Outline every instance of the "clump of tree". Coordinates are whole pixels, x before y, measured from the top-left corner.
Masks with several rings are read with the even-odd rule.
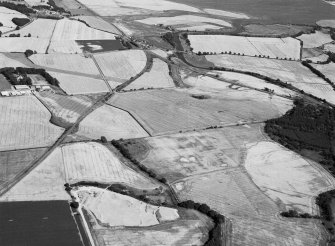
[[[27,18],[16,18],[16,17],[12,19],[12,22],[16,25],[20,27],[25,25],[31,21]]]
[[[70,12],[65,10],[64,8],[58,7],[54,1],[55,0],[49,0],[48,3],[52,8],[52,10],[59,12],[66,13],[70,13]]]
[[[9,37],[20,37],[20,34],[16,34],[13,33],[9,34]]]
[[[284,217],[293,218],[315,218],[315,216],[313,216],[308,213],[300,213],[295,210],[290,209],[290,210],[283,212],[280,214]]]
[[[27,58],[34,54],[34,51],[33,51],[29,49],[27,49],[24,53]]]
[[[325,220],[330,221],[334,220],[333,214],[331,206],[332,200],[335,199],[335,190],[330,190],[332,191],[329,191],[319,194],[316,199],[316,204],[320,207],[322,216]]]
[[[217,212],[213,210],[206,204],[197,203],[193,201],[189,200],[186,201],[178,203],[178,206],[190,209],[193,209],[205,214],[213,220],[215,224],[213,229],[209,232],[209,237],[207,241],[204,245],[207,246],[219,246],[223,245],[223,241],[221,230],[222,232],[222,225],[223,225],[225,221],[225,217]]]

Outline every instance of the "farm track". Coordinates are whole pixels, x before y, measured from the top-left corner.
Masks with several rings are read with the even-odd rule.
[[[65,140],[68,135],[73,133],[77,128],[82,120],[89,114],[97,108],[103,105],[103,101],[104,102],[111,98],[114,94],[113,93],[109,93],[102,97],[88,109],[82,114],[72,126],[66,129],[63,133],[57,140],[41,157],[34,161],[34,163],[27,169],[17,175],[16,176],[11,183],[8,183],[6,187],[2,188],[0,191],[0,197],[8,191],[27,175],[43,161]]]
[[[113,90],[113,89],[110,85],[104,74],[94,56],[95,55],[90,54],[89,55],[94,62],[96,66],[99,71],[101,78],[103,79],[109,90],[111,93]]]

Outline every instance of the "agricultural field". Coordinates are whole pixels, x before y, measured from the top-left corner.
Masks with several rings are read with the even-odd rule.
[[[77,41],[73,40],[59,40],[55,41],[50,41],[50,44],[47,51],[47,54],[55,54],[59,53],[70,54],[82,54],[83,52],[82,46],[78,44]]]
[[[52,36],[52,41],[67,40],[99,40],[106,39],[113,40],[115,39],[115,35],[110,33],[94,29],[79,21],[75,20],[66,19],[64,18],[65,19],[58,20]]]
[[[8,57],[7,54],[3,53],[1,53],[0,56],[0,67],[26,67],[26,65],[19,61],[15,59]]]
[[[41,156],[46,150],[46,148],[39,148],[35,149],[20,150],[12,151],[4,151],[0,152],[0,190],[6,187],[6,184],[14,180],[16,176],[30,166],[33,162],[35,160]]]
[[[223,52],[239,54],[243,54],[249,56],[263,56],[272,58],[300,60],[300,42],[293,38],[272,38],[250,37],[237,36],[221,35],[187,35],[194,53],[203,52],[208,52],[219,53]]]
[[[313,63],[326,62],[328,59],[328,55],[324,54],[321,55],[313,57],[309,57],[302,60],[308,60],[312,62]]]
[[[85,209],[94,215],[97,220],[102,224],[109,227],[122,226],[132,226],[141,227],[157,225],[166,221],[173,221],[179,218],[179,215],[177,210],[173,208],[153,206],[131,197],[113,192],[108,190],[94,187],[81,187],[76,191]]]
[[[53,144],[62,133],[63,129],[54,125],[49,122],[51,115],[47,109],[33,96],[23,96],[19,97],[0,98],[0,111],[2,112],[2,116],[0,119],[0,133],[1,137],[0,142],[0,150],[14,150],[26,148],[33,148],[49,146]]]
[[[89,26],[95,29],[107,32],[112,33],[119,35],[121,34],[117,28],[111,24],[107,22],[101,18],[96,16],[76,16],[75,19],[83,21]]]
[[[59,70],[63,70],[57,72],[77,73],[77,75],[93,75],[97,76],[100,75],[99,71],[96,66],[94,62],[91,58],[87,58],[83,55],[79,54],[34,54],[28,58],[35,64],[43,67],[47,69],[50,68]]]
[[[0,231],[1,245],[28,245],[41,246],[46,245],[55,246],[59,245],[68,246],[80,246],[84,245],[83,239],[87,236],[80,233],[74,217],[70,209],[67,201],[44,201],[40,202],[4,202],[0,203],[0,223],[2,230]]]
[[[112,105],[128,111],[140,122],[151,135],[155,135],[171,133],[175,133],[180,131],[206,128],[212,126],[224,126],[264,120],[275,117],[284,113],[291,108],[292,102],[289,100],[275,96],[270,99],[267,94],[255,91],[237,91],[229,88],[225,90],[220,90],[220,94],[196,89],[191,89],[187,90],[179,89],[153,90],[139,91],[117,94],[107,102]]]
[[[13,18],[28,18],[27,16],[17,11],[4,7],[0,7],[0,22],[3,24],[0,28],[0,30],[3,34],[16,28],[16,23],[15,25],[12,21]]]
[[[226,11],[218,9],[211,9],[207,8],[202,10],[209,14],[214,15],[226,17],[232,18],[243,19],[249,19],[251,18],[247,15],[243,13],[239,13],[235,12]]]
[[[112,79],[122,79],[127,80],[132,77],[140,73],[145,67],[147,62],[147,58],[145,53],[141,50],[127,50],[123,51],[118,51],[110,52],[106,53],[96,54],[94,56],[99,66],[103,73],[106,77],[110,77]]]
[[[21,37],[31,35],[31,37],[38,38],[49,39],[52,37],[55,26],[57,22],[57,20],[49,19],[37,19],[32,22],[19,30],[12,33],[19,34],[20,34]]]
[[[12,88],[12,86],[9,82],[4,75],[0,74],[0,89],[1,91],[6,90],[11,90]]]
[[[259,90],[263,90],[267,88],[274,91],[275,94],[280,95],[292,97],[296,94],[292,91],[266,82],[266,81],[247,75],[239,73],[229,72],[224,72],[218,71],[208,73],[211,75],[217,75],[220,80],[209,77],[204,75],[200,75],[189,73],[185,71],[181,71],[181,77],[184,83],[190,86],[198,88],[203,88],[207,89],[220,90],[220,89],[225,90],[233,85],[235,87],[242,86],[241,88],[236,88],[242,90],[248,90],[248,87],[254,88]],[[247,87],[243,87],[243,86],[247,86]]]
[[[144,19],[139,20],[135,20],[138,22],[149,25],[157,25],[161,24],[165,26],[172,26],[178,29],[183,29],[185,30],[191,28],[199,30],[206,30],[200,27],[204,26],[206,23],[208,27],[209,26],[213,26],[216,29],[218,29],[226,27],[232,27],[232,26],[229,22],[219,19],[215,19],[206,17],[191,15],[179,15],[181,16],[167,17],[152,17]],[[213,25],[208,25],[209,24],[215,24]]]
[[[335,44],[326,44],[323,46],[325,51],[329,51],[333,53],[335,53]]]
[[[296,38],[302,41],[303,41],[303,48],[314,48],[319,47],[325,44],[329,43],[333,41],[329,34],[330,33],[325,33],[320,31],[316,31],[315,33],[308,34],[304,34]]]
[[[331,28],[335,28],[335,20],[327,19],[329,20],[321,20],[316,22],[316,24],[322,27],[328,28],[327,27]]]
[[[246,169],[257,186],[268,196],[274,201],[285,211],[293,209],[301,213],[318,214],[318,209],[315,204],[314,199],[318,194],[327,190],[334,189],[335,185],[335,179],[324,170],[316,164],[287,149],[276,143],[266,141],[262,141],[255,144],[246,144],[247,152],[245,162]]]
[[[159,59],[155,58],[154,57],[152,67],[150,71],[146,72],[137,79],[127,86],[124,90],[137,90],[143,88],[143,89],[150,88],[170,88],[175,86],[173,81],[169,74],[169,69],[167,64],[163,61]]]
[[[335,83],[335,63],[333,62],[331,62],[327,64],[312,64],[312,66],[318,70],[328,78],[334,83]]]
[[[52,114],[52,121],[55,123],[59,123],[59,125],[63,125],[67,126],[76,122],[76,121],[87,109],[93,105],[93,101],[84,96],[65,96],[48,92],[41,92],[35,95],[39,98]]]
[[[271,36],[291,36],[296,35],[301,32],[309,32],[313,29],[311,27],[303,26],[288,25],[278,24],[271,24],[267,25],[257,24],[249,24],[245,26],[244,27],[244,31],[239,34],[243,34],[254,35],[256,36],[258,35]]]
[[[48,1],[46,0],[25,0],[25,2],[26,2],[31,6],[39,6],[43,5],[48,6]]]
[[[41,163],[36,167],[27,175],[21,179],[18,183],[2,196],[0,197],[0,201],[36,201],[59,200],[67,200],[70,198],[64,188],[64,184],[66,183],[65,178],[61,149],[57,148]]]
[[[31,38],[25,37],[8,37],[6,38],[0,38],[0,52],[24,52],[28,49],[35,51],[38,53],[45,53],[49,44],[49,40],[47,39],[38,38],[30,37]]]
[[[135,138],[144,137],[148,136],[148,134],[129,113],[120,109],[107,105],[103,105],[91,113],[80,123],[79,128],[77,134],[83,136],[93,139],[100,139],[101,136],[105,136],[108,140],[124,138]]]
[[[66,144],[61,147],[62,158],[64,163],[65,177],[67,183],[74,183],[82,181],[94,181],[104,183],[123,183],[141,189],[153,189],[158,187],[158,184],[150,179],[145,177],[131,169],[119,160],[117,156],[109,149],[106,146],[93,142],[84,143]]]
[[[96,13],[101,16],[118,16],[129,15],[148,14],[154,11],[178,10],[183,11],[196,12],[200,12],[200,10],[196,8],[183,4],[176,3],[169,1],[163,0],[158,2],[154,0],[146,0],[141,2],[125,0],[119,0],[101,1],[97,4],[89,0],[79,0],[79,2]]]
[[[229,55],[211,55],[206,57],[207,61],[213,62],[216,66],[234,69],[244,71],[255,72],[262,75],[268,76],[274,79],[279,79],[284,82],[290,83],[295,87],[322,99],[324,99],[331,103],[335,103],[335,93],[331,86],[322,79],[318,77],[300,63],[292,61],[284,61],[250,57]]]
[[[85,76],[82,76],[65,73],[53,72],[49,72],[53,77],[57,78],[60,84],[60,87],[69,95],[90,94],[102,93],[106,93],[109,92],[109,89],[105,82],[101,79],[94,78]]]
[[[149,169],[153,169],[160,175],[164,176],[170,183],[186,177],[198,174],[233,168],[242,164],[241,161],[246,152],[245,144],[264,139],[261,133],[262,124],[254,124],[252,125],[227,127],[220,129],[216,129],[197,132],[177,133],[177,134],[140,139],[127,140],[122,144],[133,156]]]

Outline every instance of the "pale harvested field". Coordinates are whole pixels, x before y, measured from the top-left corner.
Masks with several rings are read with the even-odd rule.
[[[324,50],[329,51],[333,53],[335,53],[335,44],[325,44],[324,46]]]
[[[178,220],[178,221],[147,228],[138,228],[130,229],[132,228],[114,229],[93,229],[95,235],[101,244],[103,246],[136,246],[140,245],[161,246],[203,246],[207,239],[206,235],[208,234],[209,229],[201,220]]]
[[[30,166],[33,162],[35,160],[41,156],[46,150],[46,148],[39,148],[35,149],[22,150],[14,151],[10,151],[0,152],[0,191],[2,187],[6,187],[6,184],[14,180],[17,174],[18,174]]]
[[[30,49],[37,52],[38,53],[45,53],[49,43],[49,39],[42,39],[31,37],[30,38],[26,37],[8,37],[6,38],[0,38],[0,52],[24,52],[28,49]]]
[[[92,213],[99,222],[110,227],[119,226],[134,226],[138,227],[153,226],[165,221],[173,221],[179,218],[178,210],[171,208],[154,206],[131,197],[113,192],[108,190],[94,187],[80,187],[77,192],[77,193],[84,208]]]
[[[0,67],[26,67],[26,65],[17,60],[7,57],[6,54],[2,54],[1,52],[0,57]]]
[[[77,16],[73,18],[75,18],[86,22],[90,27],[100,30],[116,34],[121,34],[116,27],[109,23],[99,17],[95,16]]]
[[[53,41],[62,40],[92,40],[111,39],[115,39],[115,38],[114,34],[109,33],[92,28],[79,21],[75,20],[65,19],[66,18],[59,20],[58,19],[55,29],[53,33],[52,39]]]
[[[232,27],[232,25],[228,22],[223,20],[205,17],[193,15],[179,15],[181,16],[165,17],[152,17],[144,19],[139,20],[135,20],[138,22],[149,25],[155,25],[162,24],[166,26],[182,25],[191,26],[197,26],[206,23],[216,24],[225,27]]]
[[[153,135],[170,133],[174,133],[183,130],[203,129],[210,126],[221,125],[228,125],[252,121],[263,121],[267,119],[277,117],[291,108],[292,102],[288,100],[274,96],[271,100],[267,94],[254,91],[237,91],[232,89],[220,90],[220,93],[210,93],[200,90],[187,90],[168,89],[164,90],[151,90],[130,92],[115,95],[108,103],[128,111],[142,123],[148,132]],[[196,99],[191,96],[194,94],[209,95],[210,98],[203,100]]]
[[[331,62],[332,63],[322,65],[320,64],[312,64],[312,66],[318,70],[331,80],[334,84],[335,82],[335,63]]]
[[[148,136],[147,132],[135,121],[130,114],[120,109],[107,105],[103,105],[91,113],[80,123],[79,128],[77,134],[93,139],[100,139],[101,136],[105,136],[108,140],[124,138],[124,139],[131,138],[135,138],[144,137]]]
[[[175,86],[173,81],[169,74],[169,69],[167,64],[163,61],[159,59],[155,58],[154,57],[152,67],[150,71],[145,73],[138,78],[125,88],[124,90],[128,90],[144,88],[170,88]]]
[[[263,139],[260,128],[264,126],[258,124],[247,126],[226,127],[221,129],[216,129],[197,132],[180,133],[171,135],[140,139],[149,151],[145,153],[131,153],[144,165],[165,177],[170,182],[193,175],[227,169],[241,165],[241,161],[246,152],[245,145]],[[134,146],[136,149],[136,140],[131,141],[135,141]],[[129,148],[132,148],[131,143]]]
[[[199,31],[212,30],[210,29],[215,30],[223,28],[222,26],[218,26],[210,24],[206,24],[192,25],[191,23],[191,25],[180,27],[174,28],[178,30],[195,31]]]
[[[299,60],[300,56],[300,43],[298,40],[291,38],[271,38],[249,37],[236,36],[222,35],[189,35],[188,38],[195,53],[202,52],[212,52],[216,53],[227,52],[238,53],[250,56],[257,56],[261,55],[268,56],[271,58],[290,58],[295,60]]]
[[[29,57],[32,62],[36,64],[48,68],[52,68],[72,72],[76,72],[84,74],[95,75],[100,75],[99,71],[95,65],[94,61],[90,58],[85,58],[84,55],[76,54],[35,54]]]
[[[26,176],[21,180],[10,190],[2,196],[0,197],[0,201],[21,201],[64,200],[68,200],[70,197],[64,189],[64,185],[66,182],[64,178],[64,168],[62,164],[62,157],[60,148],[57,148],[41,163],[35,168]]]
[[[0,98],[0,111],[2,115],[0,118],[0,150],[10,150],[26,148],[33,148],[49,146],[53,144],[62,133],[64,129],[51,124],[49,120],[51,116],[48,110],[33,96],[23,96],[19,97]]]
[[[335,28],[335,20],[319,20],[321,21],[317,21],[316,24],[322,27],[326,27]]]
[[[81,54],[83,53],[82,46],[81,46],[74,40],[58,40],[56,41],[51,41],[47,53],[50,54],[60,53],[69,54]]]
[[[42,5],[49,6],[47,2],[49,1],[45,0],[25,0],[25,2],[26,2],[31,6],[35,6]]]
[[[233,18],[244,19],[249,19],[249,15],[248,17],[247,15],[242,13],[238,13],[226,11],[215,9],[204,9],[205,12],[210,14],[215,15],[227,17]]]
[[[334,189],[335,185],[335,179],[324,170],[315,163],[313,166],[312,161],[307,161],[297,154],[276,143],[263,141],[256,144],[247,145],[247,153],[245,163],[246,169],[257,186],[284,210],[293,209],[302,213],[319,214],[315,202],[313,198],[324,191]]]
[[[153,52],[155,54],[164,58],[167,58],[168,56],[168,52],[165,51],[160,49],[154,49],[149,51]]]
[[[90,142],[86,143],[79,143],[64,145],[60,148],[63,156],[65,175],[66,182],[73,183],[81,181],[93,181],[105,183],[122,183],[142,189],[151,189],[158,187],[158,184],[134,171],[120,161],[117,156],[106,147],[98,143]]]
[[[134,0],[100,0],[97,2],[93,2],[89,0],[80,0],[78,1],[101,16],[110,16],[129,15],[133,15],[146,13],[150,13],[153,11],[178,10],[183,11],[196,12],[200,12],[200,10],[196,8],[183,4],[176,3],[164,0],[159,1],[151,0],[146,0],[141,2]]]
[[[27,16],[17,11],[4,7],[0,7],[0,22],[4,25],[0,27],[0,30],[2,33],[13,30],[17,27],[16,26],[12,21],[13,18],[28,18]]]
[[[142,71],[145,67],[147,60],[145,53],[141,50],[126,50],[124,51],[118,51],[110,52],[106,53],[96,54],[94,56],[98,64],[104,75],[110,77],[120,79],[128,79],[136,75]]]
[[[328,33],[324,33],[320,31],[316,31],[315,33],[308,34],[304,34],[300,36],[297,37],[297,39],[299,39],[303,41],[303,47],[306,48],[312,48],[319,47],[327,43],[329,43],[333,41],[329,34]]]
[[[69,95],[88,94],[100,93],[104,93],[109,92],[109,89],[106,84],[102,79],[98,79],[89,77],[75,75],[63,73],[53,72],[49,72],[53,77],[57,78],[60,83],[60,87]]]
[[[63,122],[72,124],[76,122],[76,121],[89,107],[93,105],[93,102],[86,97],[82,96],[65,96],[48,92],[41,92],[36,94],[43,102],[51,112],[54,117],[61,119]]]
[[[245,71],[256,72],[260,74],[268,76],[274,79],[278,79],[291,84],[297,88],[322,99],[324,99],[331,103],[335,103],[335,93],[330,85],[326,83],[323,79],[319,78],[308,69],[298,62],[290,61],[271,60],[267,59],[229,55],[210,55],[205,58],[217,66]]]
[[[31,34],[31,37],[49,39],[52,37],[53,31],[57,22],[57,20],[49,19],[36,19],[31,23],[19,30],[12,33],[19,33],[21,37]]]

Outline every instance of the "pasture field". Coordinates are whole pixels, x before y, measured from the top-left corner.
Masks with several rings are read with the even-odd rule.
[[[318,169],[309,161],[304,159],[300,156],[276,143],[264,141],[251,145],[247,145],[247,153],[245,163],[246,169],[257,186],[284,210],[293,209],[302,213],[307,213],[317,215],[318,211],[317,207],[313,198],[319,194],[327,190],[334,189],[335,185],[335,179],[320,167]]]
[[[69,196],[64,189],[64,184],[66,183],[65,178],[61,149],[57,148],[41,163],[22,179],[13,187],[6,193],[0,197],[0,201],[36,201],[59,200],[68,200]]]
[[[237,124],[245,122],[263,121],[267,119],[275,117],[284,113],[291,107],[292,101],[274,96],[271,100],[267,94],[255,91],[237,91],[232,89],[222,90],[218,93],[210,93],[206,91],[194,89],[182,90],[184,89],[168,89],[164,90],[153,90],[139,91],[117,94],[107,102],[112,105],[128,111],[142,124],[151,135],[173,133],[186,130],[201,129],[212,126],[219,126]],[[191,96],[204,94],[207,99],[201,100]]]
[[[43,5],[48,6],[47,0],[25,0],[25,2],[26,2],[31,6],[38,6]]]
[[[256,73],[270,77],[274,79],[279,79],[284,82],[290,83],[295,87],[322,99],[324,99],[331,103],[335,103],[335,93],[330,85],[328,84],[322,79],[318,77],[300,63],[292,61],[284,61],[250,57],[229,55],[211,55],[206,57],[206,59],[218,66],[244,71],[256,72]]]
[[[212,9],[206,8],[208,9],[202,9],[207,13],[213,15],[228,17],[232,18],[243,19],[251,19],[246,14],[234,12],[227,11],[216,9]]]
[[[0,38],[0,52],[24,52],[28,49],[35,51],[38,53],[45,53],[47,49],[49,43],[49,39],[43,39],[31,37],[8,37],[6,38]]]
[[[198,174],[227,169],[241,165],[241,161],[246,152],[245,144],[254,142],[265,138],[261,135],[261,124],[255,124],[248,126],[241,126],[227,127],[220,129],[216,129],[197,132],[179,133],[171,135],[147,138],[136,140],[125,140],[123,146],[139,161],[148,168],[165,177],[169,182],[173,182],[179,179]]]
[[[12,150],[26,148],[33,148],[49,146],[60,136],[63,131],[62,128],[52,125],[49,121],[51,116],[48,110],[33,96],[22,96],[20,97],[0,98],[0,109],[2,116],[0,119],[0,133],[1,137],[0,142],[0,150]]]
[[[89,26],[95,29],[100,30],[107,32],[112,33],[119,35],[121,34],[117,28],[111,24],[107,22],[101,18],[96,16],[77,16],[73,18],[84,21]]]
[[[313,62],[311,63],[326,62],[328,59],[328,55],[324,54],[321,55],[313,57],[309,57],[302,60],[309,60]]]
[[[12,88],[12,86],[9,82],[4,75],[0,74],[0,89],[1,91],[6,90],[11,90]]]
[[[150,71],[146,72],[137,79],[129,84],[124,90],[135,90],[143,88],[145,89],[148,88],[170,88],[175,86],[173,81],[169,74],[169,69],[167,64],[163,61],[159,59],[155,58],[154,57],[152,67]]]
[[[53,121],[58,121],[62,124],[67,125],[75,123],[78,118],[93,104],[92,100],[91,100],[84,96],[65,96],[48,92],[41,92],[36,95],[51,112],[52,113]]]
[[[319,47],[327,43],[329,43],[333,41],[329,34],[330,33],[325,33],[320,31],[316,31],[315,33],[308,34],[304,34],[296,38],[302,41],[303,41],[303,48],[314,48]]]
[[[164,58],[167,58],[168,56],[168,52],[165,51],[161,49],[156,48],[158,49],[154,49],[150,50],[151,52],[155,54]]]
[[[135,15],[148,13],[152,13],[152,11],[157,11],[176,10],[194,12],[199,12],[200,10],[196,8],[183,4],[176,3],[169,1],[163,0],[158,2],[154,0],[147,0],[139,2],[135,1],[127,0],[112,0],[108,1],[104,0],[97,3],[93,2],[89,0],[79,0],[79,2],[96,13],[101,16],[112,16]]]
[[[38,148],[36,149],[21,150],[13,151],[6,151],[0,152],[0,189],[6,187],[6,184],[14,179],[16,175],[23,171],[24,170],[31,165],[33,161],[40,157],[46,150],[46,148]]]
[[[312,48],[308,49],[304,48],[302,50],[302,58],[303,60],[307,58],[312,58],[323,55],[324,53],[324,51],[320,48]]]
[[[100,75],[99,71],[95,65],[94,61],[90,58],[85,58],[85,56],[80,54],[34,54],[28,58],[35,64],[47,68],[51,68],[70,72],[74,72],[81,73],[82,75],[86,74],[91,75]],[[61,72],[63,71],[58,71]]]
[[[79,21],[75,20],[65,19],[58,20],[54,31],[52,37],[52,41],[65,40],[94,40],[111,39],[109,40],[115,39],[115,38],[114,34],[94,29]]]
[[[102,224],[109,227],[122,226],[130,226],[143,227],[156,225],[165,221],[173,221],[179,218],[178,210],[171,208],[151,205],[131,197],[117,193],[104,189],[93,187],[80,187],[76,192],[85,210],[91,212],[98,221]]]
[[[86,235],[81,235],[75,222],[75,218],[72,214],[67,201],[45,201],[41,202],[16,202],[0,203],[0,223],[2,230],[0,231],[1,245],[28,245],[41,246],[45,245],[56,246],[60,245],[67,246],[82,246],[83,245],[82,237],[86,238]]]
[[[0,67],[26,67],[26,65],[19,61],[15,59],[8,57],[7,54],[5,54],[1,53],[0,56]]]
[[[100,68],[105,76],[118,79],[128,79],[138,74],[145,68],[147,60],[146,54],[141,50],[126,50],[124,51],[118,51],[110,52],[106,53],[96,54],[94,56]]]
[[[69,95],[89,94],[104,93],[109,92],[109,89],[106,84],[102,79],[100,79],[89,77],[70,74],[65,73],[53,72],[49,72],[52,76],[56,78],[59,82],[60,87]]]
[[[16,28],[16,23],[15,25],[12,21],[13,18],[28,18],[27,16],[17,11],[4,7],[1,6],[0,9],[0,19],[3,26],[0,27],[0,31],[3,33],[13,30]]]
[[[249,24],[245,26],[244,27],[245,31],[239,34],[246,34],[253,35],[258,36],[256,35],[273,36],[291,36],[296,35],[300,32],[308,32],[312,30],[312,28],[311,27],[303,26],[287,25],[279,24],[271,24],[267,25],[257,24]]]
[[[326,27],[335,28],[335,20],[329,19],[327,20],[320,20],[316,22],[316,24],[322,27]]]
[[[333,62],[331,62],[327,64],[312,64],[312,66],[318,70],[327,77],[334,83],[335,83],[335,63]]]
[[[154,189],[159,185],[131,169],[119,160],[117,156],[106,147],[98,143],[91,142],[89,143],[79,143],[63,145],[61,148],[64,164],[65,176],[66,182],[73,183],[84,181],[95,181],[105,183],[122,183],[143,189]]]
[[[103,105],[91,113],[80,123],[79,128],[77,134],[83,136],[93,139],[100,139],[101,136],[105,136],[108,140],[124,138],[135,138],[144,137],[148,136],[147,132],[135,121],[129,113],[120,109],[107,105]]]
[[[13,33],[17,34],[18,33],[21,37],[26,36],[30,33],[31,37],[38,38],[49,39],[52,37],[55,26],[57,22],[57,20],[49,19],[37,19],[32,22],[21,29],[17,31],[13,32]]]
[[[28,74],[30,75],[26,75],[32,80],[32,85],[50,85],[43,76],[42,76],[38,74]]]
[[[189,26],[200,26],[204,24],[216,24],[220,27],[218,28],[227,27],[232,27],[232,25],[228,22],[223,20],[205,17],[192,15],[178,15],[180,16],[166,17],[150,17],[145,19],[135,20],[138,22],[149,25],[156,25],[161,24],[165,26],[173,26],[180,27],[180,25],[188,27]]]
[[[300,60],[300,42],[293,38],[273,38],[251,37],[236,36],[222,35],[187,35],[194,53],[203,52],[215,52],[213,53],[229,52],[239,54],[243,54],[249,56],[264,56],[272,58],[284,58],[296,60]]]

